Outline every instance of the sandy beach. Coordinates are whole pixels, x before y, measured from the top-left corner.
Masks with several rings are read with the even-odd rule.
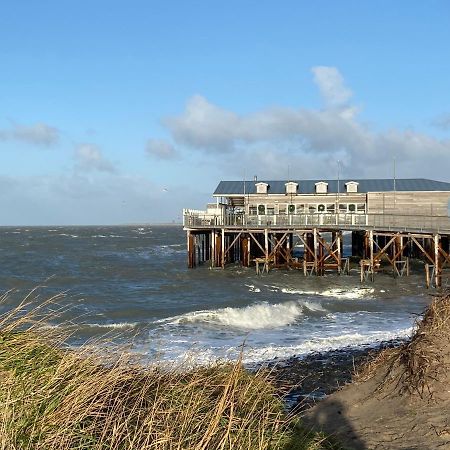
[[[303,376],[306,382],[297,390],[299,399],[309,391],[317,393],[313,402],[309,399],[301,409],[301,414],[304,424],[316,430],[322,430],[350,450],[378,449],[388,450],[401,449],[406,450],[443,449],[450,448],[450,431],[448,413],[450,406],[449,382],[450,350],[450,296],[437,296],[418,324],[413,337],[404,343],[391,342],[375,353],[360,351],[356,353],[348,352],[326,355],[294,363],[292,371],[278,370],[281,379],[294,380],[296,373],[300,384]],[[333,390],[334,384],[343,386],[321,400],[316,400]],[[312,376],[315,371],[320,377]]]

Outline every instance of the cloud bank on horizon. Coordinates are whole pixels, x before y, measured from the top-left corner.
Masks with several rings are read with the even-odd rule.
[[[431,135],[411,129],[389,129],[380,131],[359,119],[360,106],[352,102],[353,94],[337,67],[316,66],[311,69],[314,81],[323,100],[323,107],[319,109],[272,107],[248,114],[241,114],[222,108],[200,95],[195,95],[188,100],[185,110],[182,114],[165,118],[162,122],[176,146],[187,151],[196,151],[209,158],[219,160],[223,166],[225,177],[242,176],[243,168],[263,174],[265,178],[285,178],[288,164],[292,173],[296,173],[298,178],[319,176],[331,178],[335,176],[337,159],[341,162],[346,172],[355,177],[382,177],[391,175],[392,161],[395,157],[405,177],[435,177],[448,180],[446,167],[450,167],[450,138],[440,139]],[[172,143],[159,140],[156,147],[147,151],[154,157],[164,159],[175,158],[176,151]],[[442,129],[450,129],[448,116],[442,116],[433,122]],[[429,167],[429,160],[439,161],[439,167]]]

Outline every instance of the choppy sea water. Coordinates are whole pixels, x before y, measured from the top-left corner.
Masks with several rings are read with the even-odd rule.
[[[377,276],[375,282],[361,285],[356,271],[349,276],[332,274],[321,277],[304,277],[301,271],[272,270],[268,275],[256,276],[254,268],[231,267],[211,270],[206,265],[195,269],[186,269],[186,237],[180,226],[126,226],[120,227],[74,227],[0,228],[0,291],[14,290],[8,301],[0,305],[0,313],[18,303],[29,290],[41,284],[41,299],[65,291],[66,297],[59,301],[66,309],[51,325],[70,331],[72,344],[78,345],[104,335],[121,344],[129,344],[130,350],[148,360],[200,362],[205,363],[218,359],[235,359],[243,347],[243,361],[250,365],[275,358],[284,358],[319,351],[372,344],[392,338],[408,336],[415,320],[430,301],[421,274],[397,280],[385,274]]]

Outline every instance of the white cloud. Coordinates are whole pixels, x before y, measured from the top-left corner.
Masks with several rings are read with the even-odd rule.
[[[336,107],[346,105],[352,96],[352,91],[345,86],[344,80],[337,68],[326,66],[317,66],[312,68],[312,72],[314,76],[314,81],[318,87],[326,105],[330,107]]]
[[[163,187],[142,176],[132,175],[104,174],[100,182],[94,173],[86,174],[69,172],[60,175],[46,176],[13,177],[0,175],[0,196],[3,206],[9,213],[3,217],[2,225],[55,225],[116,224],[181,221],[181,210],[188,205],[204,205],[210,196],[194,192],[191,185],[170,185],[170,191],[183,193],[183,195],[172,195],[169,204],[167,198],[168,192],[164,191]]]
[[[96,170],[96,171],[113,173],[116,172],[116,169],[112,163],[104,157],[101,151],[96,145],[90,144],[85,143],[78,146],[75,150],[75,157],[76,163],[78,168],[82,170],[89,171]]]
[[[49,147],[57,143],[60,138],[60,133],[58,129],[43,123],[38,123],[31,125],[26,125],[14,124],[8,129],[0,130],[0,140],[7,141],[15,141],[24,142],[30,144]]]
[[[173,135],[175,141],[194,147],[207,149],[209,148],[213,150],[228,146],[238,137],[236,134],[237,129],[240,125],[240,119],[236,114],[222,109],[208,102],[204,97],[198,95],[191,98],[188,103],[184,114],[179,117],[168,118],[163,121]]]
[[[232,167],[242,172],[242,167],[258,168],[258,173],[264,173],[269,177],[282,173],[286,174],[288,164],[294,173],[313,176],[319,174],[329,177],[335,176],[337,158],[342,161],[348,176],[361,177],[383,177],[391,175],[392,158],[397,156],[398,176],[425,177],[448,179],[446,167],[450,167],[450,140],[437,138],[419,131],[394,129],[376,132],[358,118],[357,108],[349,103],[351,94],[338,70],[332,67],[314,67],[313,72],[318,86],[325,101],[325,109],[297,109],[282,107],[266,109],[243,115],[222,108],[197,95],[188,101],[185,111],[179,116],[167,118],[164,122],[172,137],[179,145],[203,152],[221,160],[221,164],[231,171]],[[439,161],[438,165],[431,165],[429,161]]]
[[[173,145],[168,142],[164,140],[154,139],[149,139],[146,146],[146,151],[148,155],[154,157],[158,159],[169,160],[177,158],[178,155],[176,150]]]

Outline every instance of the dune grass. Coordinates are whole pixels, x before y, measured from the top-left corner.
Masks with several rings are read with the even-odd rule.
[[[335,448],[319,434],[303,431],[297,419],[286,414],[281,400],[264,372],[251,374],[243,368],[240,361],[187,370],[157,366],[143,367],[132,363],[122,353],[111,359],[86,349],[71,350],[65,344],[65,338],[41,325],[46,321],[33,311],[26,313],[30,305],[26,301],[17,308],[0,317],[0,450],[132,450],[182,450],[230,450],[306,450]]]

